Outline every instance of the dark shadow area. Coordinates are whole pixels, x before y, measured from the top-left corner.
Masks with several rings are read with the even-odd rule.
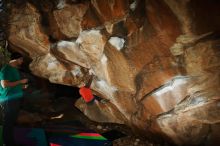
[[[54,94],[54,98],[64,97],[68,97],[76,99],[76,100],[81,97],[79,93],[79,88],[65,85],[56,84],[52,84],[49,86],[53,87],[51,89],[53,90]]]
[[[127,135],[117,130],[110,130],[112,131],[108,131],[104,133],[102,133],[102,137],[103,136],[108,139],[108,140],[113,141],[120,138],[127,136]]]

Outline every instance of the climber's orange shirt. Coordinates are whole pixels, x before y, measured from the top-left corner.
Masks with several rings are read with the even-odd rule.
[[[88,102],[92,101],[94,97],[90,88],[83,87],[81,88],[80,88],[79,92],[83,99],[87,102]]]

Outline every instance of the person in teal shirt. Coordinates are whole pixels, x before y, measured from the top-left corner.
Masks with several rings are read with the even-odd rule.
[[[0,87],[0,103],[2,108],[3,114],[3,139],[5,146],[16,146],[16,144],[14,141],[14,130],[14,126],[16,122],[17,118],[19,112],[21,99],[23,95],[23,88],[25,88],[25,85],[28,81],[28,79],[21,79],[18,68],[23,62],[23,58],[21,54],[16,52],[12,53],[10,62],[9,63],[3,66],[0,71],[0,82],[1,80]]]

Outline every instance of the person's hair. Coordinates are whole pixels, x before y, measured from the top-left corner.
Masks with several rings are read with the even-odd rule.
[[[12,55],[11,56],[10,59],[13,60],[18,59],[23,57],[22,54],[21,54],[18,52],[14,52],[10,54]]]

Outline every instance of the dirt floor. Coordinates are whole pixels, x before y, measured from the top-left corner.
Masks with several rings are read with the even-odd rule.
[[[82,112],[77,109],[74,105],[75,100],[67,97],[61,97],[55,100],[50,98],[33,99],[24,99],[23,105],[21,109],[18,121],[18,124],[23,126],[30,127],[45,127],[45,125],[62,122],[71,121],[76,121],[82,124],[89,129],[93,130],[101,134],[113,142],[113,146],[169,146],[166,144],[161,145],[152,143],[145,139],[141,137],[136,136],[129,127],[128,127],[124,125],[105,123],[99,123],[89,120]]]

